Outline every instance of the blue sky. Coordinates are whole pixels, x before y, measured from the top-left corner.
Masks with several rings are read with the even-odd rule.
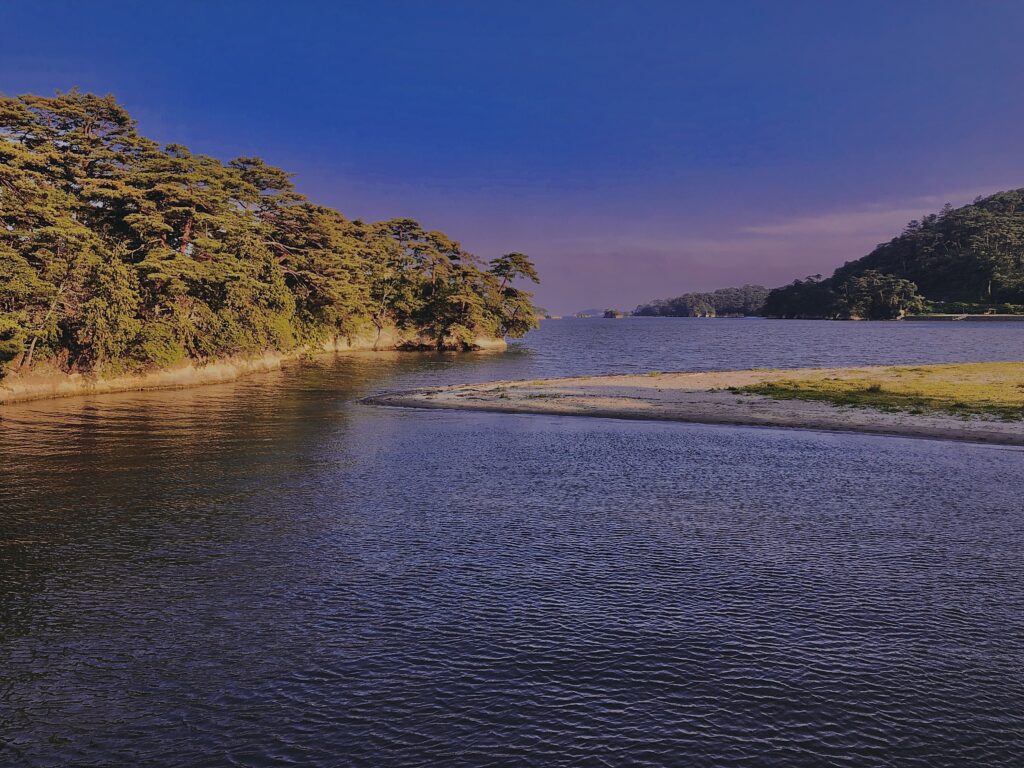
[[[443,229],[484,258],[519,249],[535,257],[544,279],[537,299],[554,310],[633,305],[646,299],[746,282],[783,283],[860,256],[920,214],[998,189],[1024,185],[1024,55],[1024,3],[973,1],[760,2],[442,2],[61,2],[0,0],[0,90],[9,94],[71,88],[114,94],[134,113],[144,134],[223,158],[255,154],[295,172],[299,190],[356,218],[414,217],[430,228]]]

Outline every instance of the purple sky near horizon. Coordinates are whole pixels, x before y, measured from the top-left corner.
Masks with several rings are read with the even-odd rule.
[[[0,91],[11,94],[71,88],[114,93],[135,115],[144,134],[225,159],[254,154],[294,172],[298,190],[355,218],[411,217],[450,234],[483,258],[518,249],[534,256],[543,277],[537,303],[561,313],[592,307],[630,308],[649,299],[749,282],[777,285],[833,268],[895,235],[909,219],[1001,189],[1024,186],[1024,56],[1024,2],[836,2],[528,2],[505,4],[462,2],[178,2],[171,6],[97,0],[90,3],[0,1]]]

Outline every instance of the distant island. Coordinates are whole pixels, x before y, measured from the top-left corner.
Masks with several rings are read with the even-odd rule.
[[[831,277],[812,276],[770,291],[758,285],[722,289],[708,293],[691,293],[638,306],[633,314],[643,316],[724,316],[758,315],[779,318],[838,319],[897,319],[909,316],[928,317],[943,316],[1024,315],[1024,188],[978,198],[971,204],[957,208],[947,205],[938,213],[910,222],[900,235],[874,249],[870,254],[837,268]]]
[[[689,293],[673,298],[654,301],[648,304],[638,306],[632,314],[639,316],[701,317],[718,317],[723,316],[740,317],[760,314],[770,290],[760,285],[745,285],[739,288],[726,288],[704,293]]]
[[[504,336],[519,337],[538,324],[530,295],[515,284],[539,279],[530,258],[513,252],[484,263],[442,232],[426,230],[406,217],[373,223],[351,220],[296,193],[289,174],[252,156],[222,162],[174,144],[163,147],[139,134],[129,114],[114,98],[72,91],[50,98],[32,95],[0,99],[0,390],[32,394],[34,377],[50,376],[53,395],[79,391],[85,379],[118,379],[117,388],[186,383],[188,377],[154,378],[151,372],[221,363],[220,379],[230,375],[224,361],[241,361],[244,369],[252,360],[326,349],[395,348],[462,350],[501,345]]]

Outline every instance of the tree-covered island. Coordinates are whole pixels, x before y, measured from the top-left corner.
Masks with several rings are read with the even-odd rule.
[[[687,293],[670,299],[658,300],[637,307],[632,314],[639,316],[703,317],[740,317],[760,314],[770,289],[757,285],[745,285],[739,288],[726,288],[708,292]]]
[[[297,193],[288,173],[251,156],[224,162],[173,144],[163,147],[139,134],[129,113],[113,98],[72,91],[54,96],[0,96],[0,374],[30,371],[41,364],[57,371],[117,375],[227,357],[322,348],[341,338],[379,339],[385,331],[396,346],[458,350],[473,349],[479,340],[521,336],[537,324],[530,294],[516,286],[524,280],[538,282],[534,266],[524,254],[511,253],[483,263],[442,232],[425,230],[415,221],[403,218],[373,223],[352,220]]]

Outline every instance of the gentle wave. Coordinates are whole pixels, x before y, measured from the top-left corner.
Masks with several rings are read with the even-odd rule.
[[[551,322],[509,355],[340,356],[221,386],[177,392],[127,393],[5,408],[0,431],[0,765],[457,766],[1007,766],[1024,754],[1023,452],[965,444],[812,432],[376,408],[357,402],[368,392],[440,382],[636,370],[753,366],[788,350],[776,364],[920,362],[1014,356],[1024,338],[1020,325],[976,336],[944,325],[639,320]]]

